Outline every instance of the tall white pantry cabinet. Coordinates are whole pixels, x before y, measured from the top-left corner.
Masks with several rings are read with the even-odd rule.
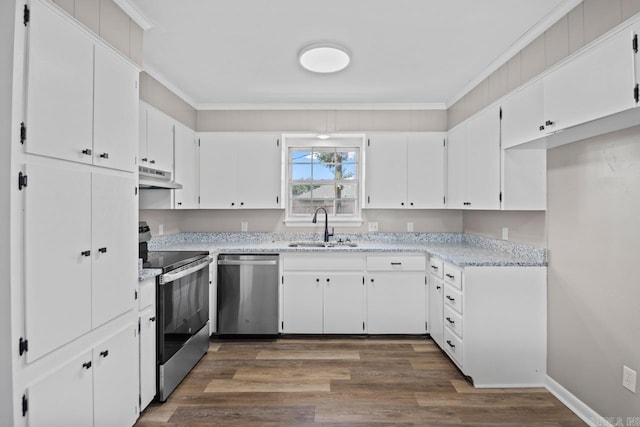
[[[16,3],[12,120],[17,132],[11,141],[10,266],[10,366],[10,387],[0,388],[2,423],[30,426],[49,425],[133,425],[138,415],[138,331],[136,291],[137,279],[137,208],[138,88],[139,68],[47,0],[31,0],[27,5]]]

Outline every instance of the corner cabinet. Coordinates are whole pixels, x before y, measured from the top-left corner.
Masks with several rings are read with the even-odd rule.
[[[365,185],[366,199],[363,205],[366,208],[393,209],[417,209],[440,208],[444,207],[444,172],[445,132],[425,132],[423,133],[373,133],[369,135],[366,150],[366,174]]]
[[[174,190],[174,209],[195,209],[199,208],[199,160],[200,152],[199,141],[196,132],[176,121],[175,126],[175,170],[174,181],[182,185],[182,189]]]
[[[281,135],[273,133],[219,133],[200,133],[200,208],[209,209],[276,209],[281,207]]]
[[[175,121],[171,117],[155,108],[143,102],[140,102],[139,141],[139,148],[140,166],[151,168],[167,172],[174,173],[174,127]]]

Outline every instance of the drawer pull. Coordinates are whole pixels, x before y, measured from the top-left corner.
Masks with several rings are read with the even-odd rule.
[[[437,285],[436,288],[438,290],[442,289],[441,288],[441,286]]]
[[[449,301],[454,302],[455,300],[456,299],[448,295],[446,297]]]
[[[156,318],[154,315],[153,317],[151,317],[149,318],[149,322],[155,322]]]
[[[90,361],[88,362],[86,362],[82,364],[82,367],[86,369],[90,369],[92,365],[92,362]]]
[[[431,268],[436,271],[439,269],[438,266],[432,265],[431,264]]]
[[[105,350],[100,352],[100,356],[101,356],[105,358],[109,355],[109,351],[107,350]]]
[[[446,319],[449,323],[453,325],[454,323],[455,325],[455,321],[451,320],[451,318],[450,317],[446,317]]]
[[[447,340],[446,342],[451,348],[455,348],[455,345],[453,344],[452,343],[450,340]]]
[[[391,265],[394,266],[400,266],[403,264],[400,262],[391,262]]]
[[[445,274],[445,276],[451,279],[455,279],[455,276],[450,274]]]

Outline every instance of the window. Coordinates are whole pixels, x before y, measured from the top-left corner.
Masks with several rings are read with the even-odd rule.
[[[360,221],[361,181],[361,165],[362,137],[340,137],[334,136],[328,140],[322,141],[312,136],[307,137],[293,137],[285,140],[286,154],[287,222],[302,222],[306,225],[317,208],[326,209],[333,223]]]

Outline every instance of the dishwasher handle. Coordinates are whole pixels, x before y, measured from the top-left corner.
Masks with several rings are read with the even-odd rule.
[[[218,265],[232,265],[230,266],[237,265],[278,265],[278,259],[270,260],[228,260],[222,259],[218,261]]]

